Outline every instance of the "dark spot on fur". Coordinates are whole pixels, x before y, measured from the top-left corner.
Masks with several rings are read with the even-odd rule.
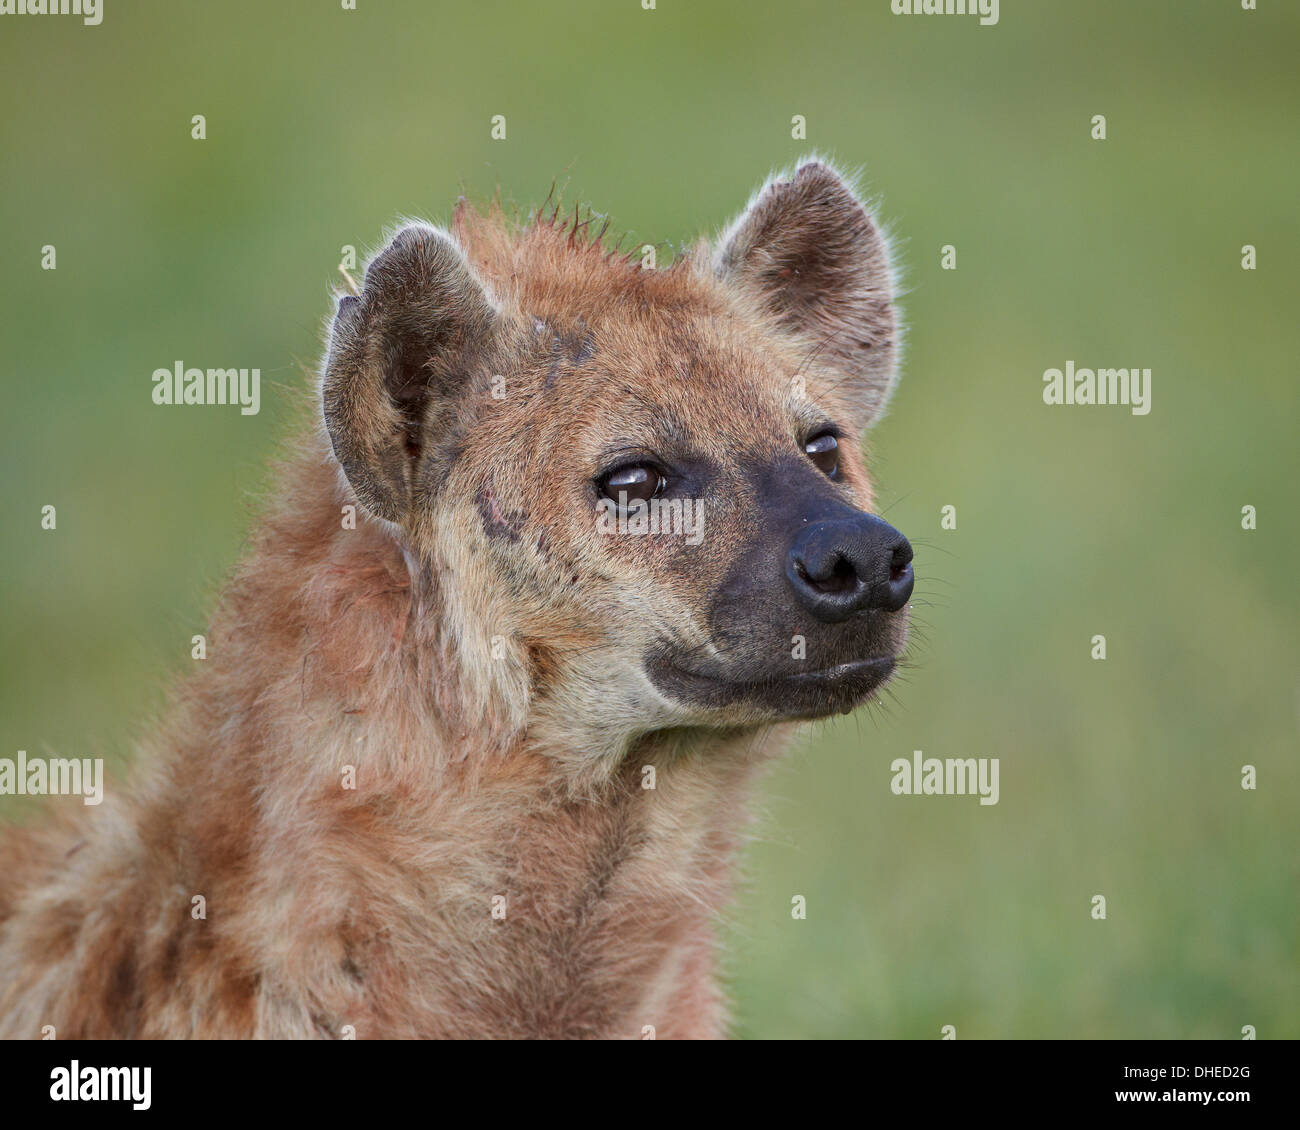
[[[503,537],[513,541],[518,539],[520,530],[527,520],[527,514],[520,512],[507,512],[502,509],[495,494],[491,489],[485,488],[478,493],[477,502],[484,529],[488,536],[494,538]]]
[[[577,368],[593,358],[597,351],[594,337],[583,318],[579,317],[573,330],[565,331],[556,330],[539,321],[535,322],[535,333],[539,334],[545,330],[550,332],[551,338],[549,347],[551,354],[551,363],[544,381],[544,387],[550,390],[566,368]]]
[[[587,328],[580,317],[579,326],[582,335],[572,353],[572,362],[575,366],[581,366],[594,357],[597,353],[594,336]]]
[[[104,991],[104,1003],[107,1014],[123,1023],[122,1034],[134,1038],[141,999],[134,953],[126,952],[121,955],[113,967]]]
[[[181,946],[181,941],[179,931],[174,931],[169,937],[164,951],[160,971],[162,981],[169,983],[174,979],[178,969]]]

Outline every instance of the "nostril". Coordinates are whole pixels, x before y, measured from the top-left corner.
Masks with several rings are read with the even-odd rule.
[[[841,556],[836,558],[833,566],[828,575],[814,577],[808,571],[804,562],[800,560],[796,562],[796,571],[801,579],[812,588],[818,592],[834,594],[853,591],[858,587],[859,579],[856,570],[848,560]]]
[[[904,539],[894,546],[891,554],[890,577],[891,582],[896,582],[905,576],[913,559],[913,552],[909,542]]]
[[[910,547],[905,560],[900,563],[899,557],[896,551],[891,565],[890,579],[885,592],[880,596],[881,606],[889,612],[895,612],[904,607],[911,596],[914,585],[914,575],[911,563]]]

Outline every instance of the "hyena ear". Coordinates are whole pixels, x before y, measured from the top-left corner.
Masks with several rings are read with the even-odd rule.
[[[895,380],[897,327],[893,291],[893,275],[887,243],[866,208],[843,178],[827,165],[815,161],[801,165],[790,180],[772,182],[761,191],[723,237],[714,257],[714,271],[758,305],[780,328],[802,342],[819,365],[837,373],[836,389],[847,395],[864,428],[882,411]]]
[[[362,505],[381,518],[400,523],[415,503],[415,472],[425,439],[427,422],[450,407],[488,351],[496,318],[494,306],[457,246],[444,233],[424,224],[406,225],[368,265],[360,296],[343,296],[332,327],[322,389],[324,420],[334,451]]]

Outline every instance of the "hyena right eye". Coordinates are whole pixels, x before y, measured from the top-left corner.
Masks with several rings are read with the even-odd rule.
[[[654,467],[639,464],[622,467],[605,475],[599,482],[599,490],[602,496],[620,505],[626,505],[635,501],[648,501],[661,493],[666,483],[664,476]]]
[[[805,452],[817,468],[831,478],[836,477],[839,464],[839,453],[836,435],[832,432],[825,432],[806,442]]]

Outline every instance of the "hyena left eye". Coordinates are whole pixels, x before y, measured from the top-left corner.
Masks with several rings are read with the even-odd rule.
[[[805,445],[805,452],[813,463],[828,476],[833,476],[838,468],[839,454],[837,438],[832,433],[824,433],[808,441]]]
[[[611,472],[602,478],[599,484],[601,495],[621,505],[637,501],[648,501],[660,493],[665,484],[664,476],[655,468],[644,465],[630,465]]]

